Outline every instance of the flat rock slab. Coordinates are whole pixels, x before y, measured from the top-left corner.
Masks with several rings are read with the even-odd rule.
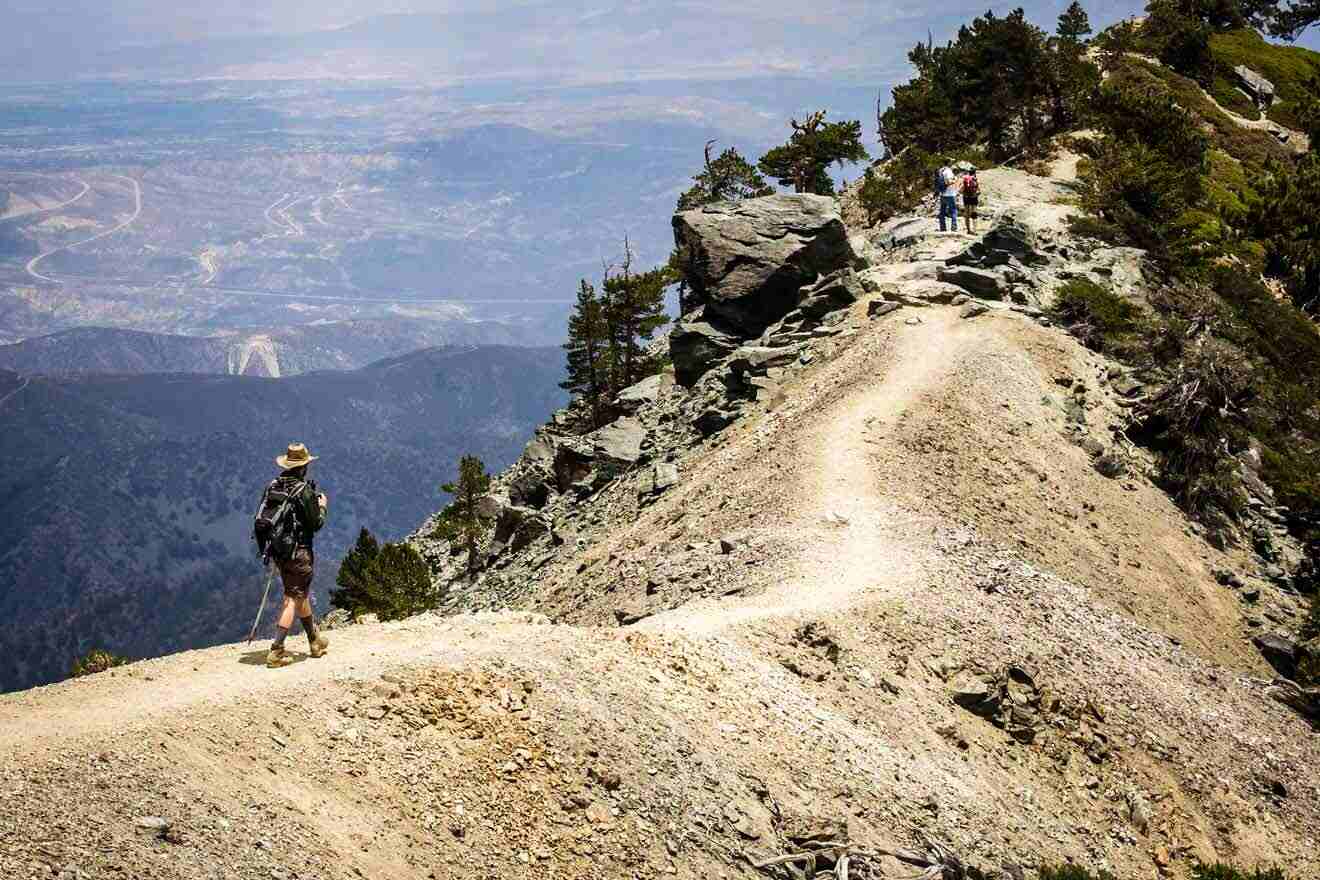
[[[763,371],[772,367],[786,365],[796,360],[801,352],[801,345],[778,347],[756,346],[744,346],[735,350],[729,363],[729,368],[735,372],[752,372]]]
[[[634,409],[644,404],[654,402],[658,397],[668,378],[665,374],[661,373],[648,377],[633,385],[619,392],[615,400],[624,408]]]
[[[957,286],[979,298],[1000,300],[1008,293],[1009,285],[1005,277],[1000,273],[994,271],[962,266],[952,266],[941,270],[938,277],[940,281]]]
[[[619,419],[587,435],[598,457],[626,464],[635,463],[641,456],[641,447],[647,435],[646,427],[637,419],[629,417]]]
[[[874,301],[868,304],[868,317],[875,319],[879,318],[898,310],[902,307],[902,303],[896,302]]]
[[[968,291],[957,285],[946,281],[930,280],[919,280],[902,283],[897,286],[896,295],[901,299],[908,301],[913,304],[952,304],[959,296],[968,296]]]

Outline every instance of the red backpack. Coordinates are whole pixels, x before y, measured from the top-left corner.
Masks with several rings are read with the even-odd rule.
[[[979,196],[979,183],[978,178],[974,175],[968,174],[963,179],[963,192],[964,196],[970,196],[974,198]]]

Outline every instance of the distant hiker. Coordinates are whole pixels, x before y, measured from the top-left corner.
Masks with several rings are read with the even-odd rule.
[[[274,564],[280,573],[284,594],[276,636],[267,656],[267,667],[276,668],[294,662],[283,646],[296,614],[302,621],[312,657],[324,656],[330,641],[317,630],[310,601],[314,561],[314,533],[322,528],[326,519],[328,499],[307,476],[308,466],[319,457],[310,455],[304,443],[293,443],[275,461],[283,472],[266,487],[254,525],[254,535],[264,560]]]
[[[969,167],[961,182],[961,187],[967,232],[971,234],[975,232],[975,222],[977,217],[979,202],[979,182],[976,167]]]
[[[958,232],[957,200],[958,192],[958,178],[951,166],[952,160],[939,169],[937,176],[937,190],[939,198],[939,224],[941,233],[946,231],[946,217],[951,219],[952,231]]]

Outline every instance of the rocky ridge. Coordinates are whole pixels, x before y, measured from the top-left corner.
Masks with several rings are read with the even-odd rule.
[[[495,480],[487,507],[494,526],[485,549],[486,570],[469,583],[455,547],[432,538],[433,523],[425,523],[410,539],[430,562],[452,610],[530,607],[573,616],[575,606],[634,581],[646,583],[645,598],[626,598],[613,609],[613,621],[625,625],[695,598],[741,589],[742,568],[775,552],[757,529],[738,529],[714,542],[687,541],[678,527],[663,558],[640,564],[610,558],[604,566],[580,561],[596,544],[682,482],[690,458],[720,447],[725,431],[748,415],[772,411],[785,400],[784,387],[838,356],[870,323],[883,319],[919,323],[925,306],[956,306],[965,320],[1007,311],[1049,328],[1053,293],[1068,280],[1085,279],[1141,302],[1147,289],[1142,251],[1078,238],[1067,231],[1065,217],[1073,210],[1067,182],[998,168],[983,174],[989,207],[978,234],[933,234],[929,218],[906,216],[870,228],[844,225],[838,201],[807,196],[777,196],[689,212],[674,217],[677,250],[688,267],[697,307],[680,317],[658,345],[667,348],[673,369],[644,380],[618,396],[619,419],[597,430],[584,430],[585,412],[569,406],[540,428],[517,462]],[[1240,535],[1206,535],[1222,547],[1233,541],[1253,547],[1255,558],[1240,575],[1217,570],[1219,582],[1239,591],[1250,628],[1292,643],[1305,611],[1298,591],[1304,559],[1249,451],[1240,464],[1251,494],[1251,510]],[[1123,433],[1133,413],[1167,377],[1139,373],[1102,361],[1093,376],[1058,375],[1067,436],[1091,456],[1098,471],[1113,479],[1154,469]],[[1087,421],[1098,394],[1112,414],[1110,429],[1099,431]],[[586,588],[563,591],[564,603],[552,598],[546,582],[585,582]],[[569,561],[574,570],[556,574],[556,567]]]

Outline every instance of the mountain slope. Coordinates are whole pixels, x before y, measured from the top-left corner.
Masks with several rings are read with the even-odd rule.
[[[1320,746],[1301,717],[1269,697],[1267,667],[1241,642],[1257,609],[1287,602],[1267,587],[1252,606],[1213,578],[1215,568],[1247,569],[1248,555],[1212,549],[1153,484],[1137,451],[1122,479],[1103,477],[1082,442],[1110,437],[1126,399],[1110,363],[1022,307],[925,304],[921,278],[975,242],[961,235],[931,237],[926,218],[905,246],[870,255],[872,277],[889,277],[808,344],[811,360],[779,374],[774,394],[746,404],[734,425],[695,443],[673,414],[704,391],[665,384],[639,412],[648,456],[557,515],[553,533],[500,557],[461,603],[517,601],[526,611],[420,618],[334,631],[330,656],[274,672],[252,667],[261,654],[234,644],[157,660],[0,700],[0,774],[17,792],[0,805],[1,867],[107,874],[148,863],[159,878],[202,878],[221,864],[232,877],[603,876],[760,876],[749,863],[802,849],[804,840],[847,840],[868,851],[937,839],[991,877],[1068,859],[1124,877],[1185,876],[1193,858],[1285,864],[1296,877],[1315,874],[1320,795],[1310,777]],[[1063,207],[1040,199],[1057,184],[997,171],[984,181],[986,206],[1005,222],[1031,223],[1047,265],[1032,276],[1043,295],[1060,269],[1088,276],[1116,254],[1062,237]],[[657,495],[646,479],[653,463],[676,465],[680,482]],[[1011,668],[1007,714],[986,685]],[[83,846],[47,828],[93,828]],[[891,859],[879,859],[885,877],[911,872]],[[870,305],[900,306],[873,321]]]
[[[453,475],[459,455],[473,451],[495,468],[514,458],[526,432],[563,398],[557,384],[563,355],[557,349],[473,347],[426,350],[352,371],[313,373],[281,380],[193,375],[26,377],[0,372],[0,489],[0,585],[0,616],[14,624],[0,633],[0,687],[8,689],[61,678],[78,655],[97,645],[130,656],[149,656],[238,636],[260,597],[259,568],[252,559],[248,531],[255,500],[274,470],[271,458],[293,439],[305,440],[323,459],[314,475],[332,498],[332,518],[318,545],[318,595],[323,602],[339,557],[362,525],[395,537],[437,505],[439,484]]]

